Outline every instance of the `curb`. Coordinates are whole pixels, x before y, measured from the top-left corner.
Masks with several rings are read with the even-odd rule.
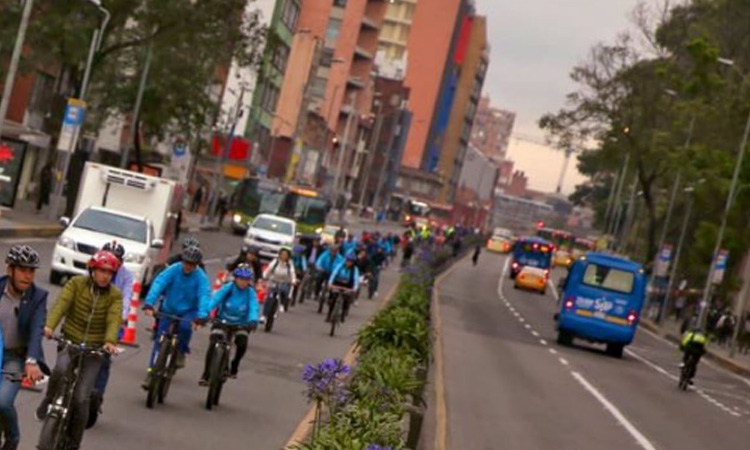
[[[45,225],[41,226],[24,226],[12,228],[0,228],[0,238],[40,237],[57,237],[62,233],[63,227],[56,225]]]
[[[744,377],[750,378],[750,369],[724,355],[719,354],[713,351],[709,348],[704,356],[721,367],[731,372]],[[669,332],[664,333],[651,321],[644,320],[640,322],[642,326],[652,332],[675,344],[679,345],[681,341],[681,337]]]

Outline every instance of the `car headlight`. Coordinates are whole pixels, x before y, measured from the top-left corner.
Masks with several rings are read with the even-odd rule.
[[[321,234],[323,230],[323,228],[317,228],[315,231],[316,234]]]
[[[242,216],[238,214],[235,214],[233,217],[233,221],[236,223],[241,223],[242,221]]]
[[[142,264],[145,260],[145,255],[136,253],[128,252],[124,257],[123,261],[129,263]]]
[[[58,244],[63,247],[66,248],[73,250],[75,249],[75,241],[72,239],[68,237],[63,236],[58,240]]]

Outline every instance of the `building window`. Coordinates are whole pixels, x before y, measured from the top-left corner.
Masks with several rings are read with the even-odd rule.
[[[321,52],[319,65],[322,67],[332,67],[332,61],[334,57],[334,49],[330,48],[324,48]]]
[[[279,42],[276,46],[273,51],[272,60],[274,66],[281,72],[285,72],[287,64],[289,58],[290,50],[285,44]]]
[[[324,98],[326,93],[327,79],[318,76],[314,76],[316,77],[312,78],[309,90],[311,96],[317,98]]]
[[[330,18],[328,24],[326,35],[326,46],[336,48],[336,43],[340,33],[342,25],[342,20],[334,18]]]
[[[286,0],[284,3],[282,13],[282,21],[286,26],[289,30],[294,31],[296,28],[300,13],[300,6],[296,0]]]
[[[333,6],[336,7],[345,8],[347,4],[347,0],[334,0],[333,2]]]
[[[278,103],[279,93],[279,88],[271,84],[266,83],[264,86],[262,95],[261,102],[263,109],[270,113],[274,113],[276,109]]]

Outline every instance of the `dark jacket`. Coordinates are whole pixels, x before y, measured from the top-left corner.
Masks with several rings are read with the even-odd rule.
[[[26,357],[30,357],[35,359],[40,362],[44,362],[44,355],[42,347],[42,337],[47,315],[47,304],[48,292],[34,284],[31,288],[27,290],[22,298],[18,316],[19,324],[19,331],[28,346]],[[0,292],[4,292],[9,277],[3,275],[0,279]]]

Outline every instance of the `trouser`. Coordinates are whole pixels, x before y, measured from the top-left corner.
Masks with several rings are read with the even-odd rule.
[[[288,309],[289,297],[289,293],[291,287],[289,283],[281,283],[276,288],[276,292],[270,292],[266,302],[264,304],[264,311],[263,315],[267,317],[271,316],[271,306],[273,302],[269,301],[271,296],[275,295],[277,296],[276,300],[286,308]]]
[[[378,290],[379,286],[380,268],[378,267],[373,267],[372,272],[371,270],[371,275],[368,288],[369,288],[369,298],[372,298]]]
[[[178,321],[177,329],[178,341],[178,352],[184,355],[190,353],[190,343],[192,336],[192,320],[197,317],[197,312],[191,312],[183,314],[181,320]],[[169,331],[171,324],[177,320],[161,317],[158,321],[157,329],[150,361],[150,367],[153,367],[156,362],[156,356],[158,352],[160,338]]]
[[[239,365],[247,350],[249,338],[248,332],[244,330],[236,332],[234,337],[235,351],[234,357],[231,363],[231,373],[237,373]],[[209,372],[216,343],[224,336],[225,330],[219,329],[212,329],[210,340],[209,348],[206,354],[205,363],[202,379],[207,380],[209,376]]]
[[[96,355],[78,355],[71,357],[69,348],[65,348],[58,352],[56,364],[51,376],[45,398],[46,404],[50,404],[59,390],[62,386],[62,382],[69,370],[70,364],[79,364],[79,358],[83,358],[78,376],[78,380],[72,401],[72,417],[69,430],[69,437],[73,445],[74,450],[79,448],[88,419],[89,413],[89,403],[94,386],[103,361],[103,357]]]
[[[103,357],[101,368],[99,372],[96,380],[94,389],[95,393],[101,397],[104,395],[108,382],[110,376],[111,362],[111,358],[110,354]]]
[[[702,356],[702,353],[697,352],[693,353],[689,351],[685,351],[683,355],[683,364],[686,365],[691,355],[695,358],[695,363],[693,367],[692,374],[690,374],[690,378],[694,378],[697,374],[697,368],[699,363]]]
[[[20,441],[20,432],[17,413],[14,402],[21,386],[20,381],[12,381],[3,377],[0,383],[0,425],[3,431],[3,443],[2,450],[12,450],[16,449]],[[12,374],[19,374],[23,373],[25,362],[23,358],[5,349],[3,357],[2,370]]]
[[[329,278],[330,274],[325,272],[319,271],[316,273],[315,286],[315,293],[316,297],[319,297],[321,293],[323,286]]]

